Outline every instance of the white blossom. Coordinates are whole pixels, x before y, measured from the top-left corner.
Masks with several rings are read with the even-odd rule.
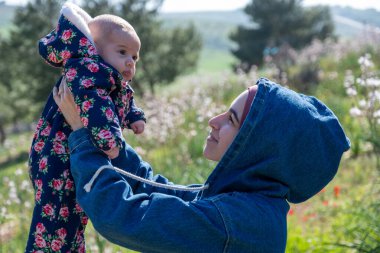
[[[362,111],[357,107],[354,107],[350,109],[350,115],[353,117],[358,117],[362,115]]]

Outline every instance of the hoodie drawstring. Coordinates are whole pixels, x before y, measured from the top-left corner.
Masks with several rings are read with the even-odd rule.
[[[84,190],[87,192],[91,191],[92,184],[93,184],[95,180],[104,169],[111,169],[115,171],[128,177],[147,184],[153,186],[162,188],[166,189],[184,191],[200,191],[204,190],[208,188],[208,184],[197,187],[192,187],[173,185],[169,185],[161,183],[157,183],[157,182],[146,179],[120,169],[116,167],[114,167],[110,165],[104,165],[99,168],[98,169],[89,182],[84,186]]]

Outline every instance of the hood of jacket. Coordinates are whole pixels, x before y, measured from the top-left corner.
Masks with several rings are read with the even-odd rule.
[[[112,66],[104,61],[98,53],[88,25],[88,24],[93,18],[78,6],[70,2],[66,2],[61,9],[60,16],[58,22],[57,27],[39,41],[39,53],[46,62],[52,66],[57,67],[67,67],[66,65],[80,64],[78,62],[79,60],[81,65],[93,62],[101,62],[96,68],[96,71],[90,71],[98,74],[112,77],[112,83],[117,83],[119,85],[123,78],[121,74]],[[107,86],[111,82],[106,82]]]
[[[299,203],[308,199],[317,193],[331,181],[336,173],[343,153],[350,148],[350,143],[343,130],[337,118],[329,108],[316,98],[300,94],[274,83],[264,78],[257,80],[258,89],[246,119],[234,140],[206,182],[210,187],[202,193],[203,197],[231,191],[255,192],[272,197],[284,198],[291,203]]]

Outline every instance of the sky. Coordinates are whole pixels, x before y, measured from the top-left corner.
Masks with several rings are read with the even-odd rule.
[[[232,10],[244,7],[250,0],[165,0],[161,10],[164,12],[176,12],[199,11],[209,11]],[[318,0],[304,0],[303,2],[305,6],[310,6],[318,4],[348,6],[359,9],[374,8],[380,11],[380,0]],[[24,4],[29,0],[5,0],[5,4],[16,5]]]

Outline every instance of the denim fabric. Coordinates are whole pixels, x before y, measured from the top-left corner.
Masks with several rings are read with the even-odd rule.
[[[90,192],[86,192],[83,188],[101,166],[111,164],[133,173],[152,180],[170,184],[162,175],[154,176],[151,166],[143,161],[130,146],[124,143],[125,151],[118,159],[110,161],[94,147],[87,129],[81,129],[72,133],[69,138],[71,154],[71,168],[77,188],[77,199],[99,232],[110,241],[128,248],[145,252],[284,252],[286,244],[286,216],[289,208],[288,201],[299,202],[311,197],[334,177],[342,154],[349,147],[349,143],[338,121],[331,111],[315,98],[305,96],[286,89],[265,79],[258,80],[259,88],[246,120],[237,136],[207,181],[210,188],[197,194],[161,189],[128,179],[112,170],[104,170],[96,179]]]

